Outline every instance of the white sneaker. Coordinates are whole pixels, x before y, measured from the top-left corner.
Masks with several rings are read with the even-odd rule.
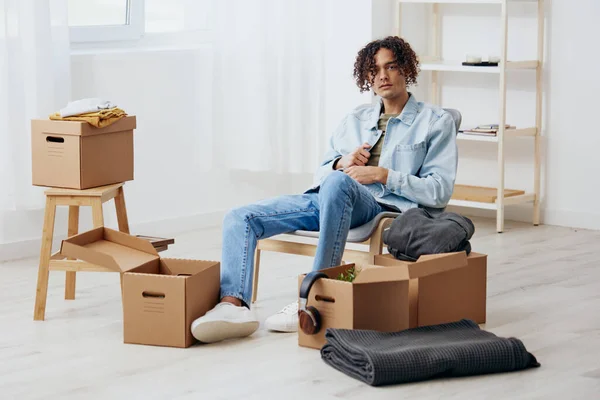
[[[201,342],[206,343],[213,343],[227,339],[247,337],[255,332],[259,326],[259,322],[248,308],[244,307],[239,307],[229,303],[224,302],[219,304],[209,311],[203,316],[195,320],[191,326],[191,331],[194,337]]]
[[[285,307],[277,313],[271,316],[265,321],[265,325],[269,330],[281,332],[297,332],[298,328],[299,321],[298,312],[298,301],[290,304]]]

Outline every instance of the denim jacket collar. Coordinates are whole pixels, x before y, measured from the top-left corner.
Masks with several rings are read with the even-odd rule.
[[[398,117],[393,117],[400,120],[404,123],[409,126],[411,126],[415,119],[418,113],[418,103],[414,95],[409,92],[409,98],[403,109],[402,113]],[[370,124],[371,129],[377,129],[378,123],[383,105],[383,99],[379,98],[379,101],[375,104],[373,109],[373,113],[371,117]]]

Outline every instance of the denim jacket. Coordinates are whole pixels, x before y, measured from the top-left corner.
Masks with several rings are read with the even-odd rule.
[[[450,114],[442,109],[416,100],[411,93],[409,99],[400,115],[389,119],[380,158],[379,165],[389,170],[386,184],[376,183],[365,185],[379,203],[387,204],[402,211],[417,207],[440,209],[446,206],[453,192],[458,162],[458,152],[456,142],[456,126]],[[317,188],[329,174],[333,172],[333,164],[339,158],[352,152],[365,142],[373,146],[383,133],[378,128],[378,122],[383,104],[380,98],[379,103],[360,106],[344,118],[329,140],[324,160],[316,172],[313,185],[310,190]]]

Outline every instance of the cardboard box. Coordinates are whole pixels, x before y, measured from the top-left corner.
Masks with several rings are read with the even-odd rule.
[[[86,122],[43,120],[31,120],[32,136],[32,185],[78,189],[85,189],[133,180],[134,176],[134,154],[133,131],[136,127],[136,116],[127,116],[105,128],[96,128]]]
[[[470,319],[479,324],[486,322],[487,272],[487,255],[471,252],[466,259],[467,263],[464,267],[447,269],[443,254],[431,256],[427,256],[431,260],[439,260],[439,268],[434,274],[432,269],[428,274],[420,273],[419,261],[423,260],[423,256],[415,263],[401,261],[396,259],[390,254],[375,256],[375,265],[388,266],[412,271],[410,285],[411,295],[414,302],[412,306],[416,311],[412,316],[411,327],[431,325],[451,322],[465,318]]]
[[[220,263],[216,261],[206,261],[160,258],[152,244],[146,240],[106,228],[99,228],[65,239],[60,247],[62,255],[105,267],[109,270],[123,272],[123,320],[124,342],[129,343],[187,348],[196,342],[190,331],[191,323],[214,307],[219,302],[220,282]]]
[[[467,285],[458,282],[459,289],[448,289],[445,285],[440,286],[447,278],[449,284],[455,284],[475,269],[485,275],[485,256],[472,254],[472,269],[465,252],[422,256],[416,262],[410,263],[401,262],[392,257],[382,256],[381,265],[368,265],[363,267],[353,283],[335,280],[339,273],[345,271],[354,264],[350,264],[323,270],[331,279],[320,279],[312,286],[307,304],[316,307],[321,315],[321,330],[315,335],[308,335],[298,330],[298,345],[319,349],[325,344],[325,332],[327,328],[350,329],[366,329],[384,332],[396,332],[417,326],[435,324],[437,320],[452,318],[458,314],[462,314],[469,306],[452,307],[453,304],[461,304],[465,296],[452,297]],[[472,291],[467,290],[467,298],[480,301],[480,297],[472,296]],[[298,279],[298,288],[305,276],[301,275]],[[485,292],[483,297],[484,321],[485,319]],[[465,318],[478,315],[467,312]],[[480,310],[481,305],[473,305],[474,309]],[[449,305],[437,307],[447,301]]]
[[[325,343],[325,332],[327,328],[376,330],[383,332],[396,332],[415,326],[417,319],[418,293],[415,286],[417,278],[438,274],[442,272],[465,267],[468,263],[465,252],[431,256],[423,256],[417,262],[397,268],[388,268],[383,266],[369,265],[362,267],[353,283],[334,279],[338,274],[350,268],[353,264],[345,265],[323,270],[331,279],[319,279],[311,289],[307,305],[315,306],[319,311],[322,321],[321,330],[315,335],[308,335],[299,330],[298,342],[300,346],[320,349]],[[305,275],[301,275],[298,280],[300,285]]]

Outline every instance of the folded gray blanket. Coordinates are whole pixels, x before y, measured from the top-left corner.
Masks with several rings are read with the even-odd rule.
[[[474,375],[512,371],[540,366],[535,357],[527,351],[520,340],[513,338],[502,338],[483,330],[472,320],[462,320],[455,322],[431,326],[421,327],[393,333],[387,333],[365,330],[327,329],[326,334],[327,343],[321,348],[321,357],[329,365],[372,386],[411,382],[441,377]]]

